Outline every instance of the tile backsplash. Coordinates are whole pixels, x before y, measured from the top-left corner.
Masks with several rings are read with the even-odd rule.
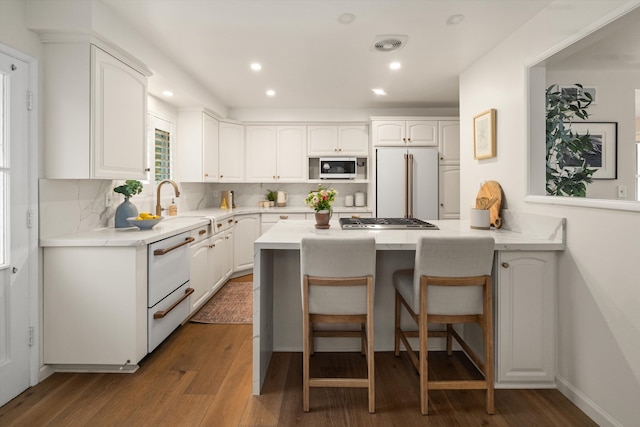
[[[39,184],[39,203],[40,237],[45,238],[87,231],[98,228],[113,227],[116,207],[124,200],[123,195],[113,192],[114,187],[123,184],[122,180],[54,180],[40,179]],[[220,206],[220,193],[224,190],[234,191],[236,207],[257,207],[259,201],[265,200],[265,195],[268,190],[282,190],[288,192],[288,206],[305,208],[304,201],[309,191],[317,188],[317,184],[310,183],[298,184],[259,183],[253,184],[232,184],[178,183],[181,193],[179,198],[175,198],[171,185],[165,184],[161,190],[161,205],[166,209],[174,197],[178,209],[178,213],[200,209]],[[131,202],[135,204],[139,211],[155,212],[155,185],[146,184],[142,193],[131,198]],[[344,206],[345,196],[359,191],[367,192],[367,184],[339,183],[330,183],[338,191],[335,206]]]

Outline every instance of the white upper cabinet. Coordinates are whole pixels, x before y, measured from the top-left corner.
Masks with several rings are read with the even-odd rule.
[[[251,182],[272,182],[276,181],[277,171],[277,131],[276,126],[246,126],[246,181]]]
[[[219,122],[214,118],[206,114],[205,114],[203,118],[203,180],[206,182],[217,182],[219,173],[219,165],[218,161],[219,157]]]
[[[308,156],[352,156],[367,157],[369,151],[368,126],[364,125],[325,125],[321,126],[307,126],[308,140]]]
[[[115,56],[87,41],[74,43],[60,42],[44,42],[44,65],[47,71],[44,76],[45,157],[45,177],[52,179],[147,179],[146,144],[147,76],[151,74],[139,64],[133,66],[125,62],[122,55]]]
[[[451,164],[459,164],[460,158],[460,138],[459,121],[455,120],[450,121],[438,121],[439,141],[440,165]]]
[[[277,148],[276,152],[277,158],[277,181],[282,182],[306,182],[308,178],[308,166],[306,156],[307,151],[306,126],[277,126]]]
[[[438,146],[438,120],[372,120],[372,140],[374,146]]]
[[[303,182],[307,180],[306,146],[306,126],[246,126],[246,182]]]
[[[219,149],[218,120],[203,111],[180,111],[178,117],[178,129],[176,178],[181,181],[188,182],[218,182],[218,153]]]
[[[240,124],[221,121],[219,124],[219,160],[218,164],[219,168],[219,182],[244,182],[245,146],[245,126]]]

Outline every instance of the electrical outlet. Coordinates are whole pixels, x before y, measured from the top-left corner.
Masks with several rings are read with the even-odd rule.
[[[625,185],[618,185],[617,188],[617,197],[620,198],[626,198],[627,196],[627,190]]]

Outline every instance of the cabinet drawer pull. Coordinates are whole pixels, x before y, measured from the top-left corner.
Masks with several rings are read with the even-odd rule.
[[[207,231],[203,229],[204,230],[199,230],[199,235],[202,235],[206,233]]]
[[[154,313],[153,318],[155,319],[159,319],[164,317],[194,292],[194,288],[187,288],[184,295],[165,310]]]
[[[184,241],[173,246],[167,248],[159,249],[154,250],[154,255],[164,255],[172,251],[190,243],[196,240],[192,237],[187,237]]]
[[[355,219],[362,217],[359,215],[352,215],[351,218],[357,218]]]
[[[509,263],[505,262],[504,262],[501,264],[503,268],[509,268]]]
[[[228,221],[228,225],[229,224],[233,223],[233,219],[229,219]]]
[[[205,172],[204,177],[208,177],[209,175],[210,174],[206,173]]]
[[[280,219],[284,220],[288,219],[288,215],[280,215]]]

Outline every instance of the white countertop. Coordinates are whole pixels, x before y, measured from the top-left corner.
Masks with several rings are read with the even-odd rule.
[[[146,245],[185,231],[191,230],[207,224],[214,223],[236,215],[271,213],[277,214],[294,213],[314,213],[310,208],[304,206],[300,207],[275,207],[271,208],[253,207],[242,207],[231,209],[209,208],[184,212],[175,217],[167,217],[151,230],[141,230],[136,227],[118,229],[111,227],[100,228],[88,231],[40,239],[40,247],[90,246],[135,246]],[[371,212],[367,207],[355,207],[353,208],[336,208],[333,212]]]
[[[181,216],[168,218],[157,224],[152,230],[141,230],[136,227],[122,228],[117,229],[112,227],[100,228],[85,232],[71,234],[44,239],[40,240],[40,247],[97,246],[137,246],[146,245],[201,226],[211,224],[210,219],[203,217],[184,217]]]
[[[332,227],[326,230],[319,230],[315,228],[314,221],[284,221],[277,224],[256,240],[254,245],[255,249],[299,249],[302,237],[311,235],[342,236],[350,236],[358,234],[374,235],[376,240],[376,249],[381,250],[415,250],[416,243],[419,236],[428,235],[464,236],[479,235],[489,235],[495,239],[497,250],[515,251],[520,250],[564,250],[564,220],[560,219],[560,223],[552,233],[540,233],[533,235],[502,229],[481,230],[471,229],[468,221],[450,220],[428,221],[438,226],[441,230],[343,230],[338,227]]]

